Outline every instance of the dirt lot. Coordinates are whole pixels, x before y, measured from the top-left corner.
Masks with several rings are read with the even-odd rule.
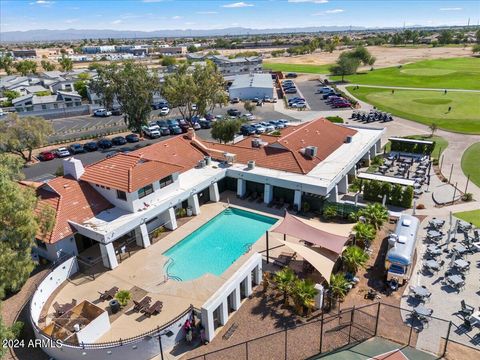
[[[420,47],[416,48],[402,47],[390,47],[372,46],[367,49],[376,57],[375,68],[393,66],[423,60],[438,58],[446,58],[471,56],[471,48],[455,47],[439,47],[435,48],[429,47]],[[332,53],[324,52],[316,52],[312,54],[288,57],[284,57],[270,58],[266,61],[274,63],[308,64],[315,65],[321,65],[334,63],[341,52],[346,50],[337,50]]]

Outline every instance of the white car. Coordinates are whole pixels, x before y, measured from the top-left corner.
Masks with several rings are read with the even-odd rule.
[[[96,109],[93,114],[96,117],[108,117],[112,115],[112,112],[107,110],[103,108],[99,108],[101,109]]]
[[[291,104],[291,107],[294,108],[298,108],[298,109],[302,108],[306,108],[306,103],[302,102],[298,102]]]
[[[56,149],[56,155],[60,158],[70,156],[70,152],[67,148],[63,147]]]
[[[328,93],[334,91],[331,87],[326,86],[321,88],[316,91],[317,94],[321,94]]]
[[[165,107],[161,108],[159,113],[160,115],[165,116],[169,114],[170,109],[168,107]]]
[[[275,130],[276,129],[274,125],[268,122],[261,122],[260,124],[265,127],[266,131],[266,132],[270,132]]]
[[[254,127],[256,131],[257,134],[261,134],[266,132],[266,128],[263,125],[259,124],[252,124],[252,127]]]
[[[255,120],[256,120],[256,116],[250,113],[246,113],[245,115],[244,113],[245,118],[250,121]]]
[[[161,134],[159,130],[159,126],[157,125],[153,125],[155,126],[146,126],[142,127],[142,128],[146,135],[150,137],[151,138],[158,138],[162,135]]]

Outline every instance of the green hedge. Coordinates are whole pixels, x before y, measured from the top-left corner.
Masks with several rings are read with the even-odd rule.
[[[354,204],[342,203],[337,203],[325,201],[323,204],[322,214],[324,214],[326,209],[328,214],[332,214],[334,213],[337,215],[332,217],[337,217],[345,219],[349,218],[348,217],[351,213],[355,213],[362,208],[359,206],[355,206]]]
[[[342,117],[338,116],[327,116],[326,119],[333,123],[343,123],[344,121]]]
[[[387,196],[386,203],[391,205],[398,206],[406,208],[410,208],[412,206],[413,198],[413,188],[410,186],[403,187],[403,186],[396,184],[392,185],[392,184],[386,182],[382,182],[374,180],[362,180],[363,198],[368,201],[377,202],[382,203],[383,198],[385,195]]]
[[[417,154],[430,155],[433,151],[435,147],[435,141],[433,141],[433,144],[428,144],[408,143],[399,141],[391,140],[391,151],[402,152]]]

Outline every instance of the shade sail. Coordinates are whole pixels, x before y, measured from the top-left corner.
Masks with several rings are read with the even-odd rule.
[[[341,254],[344,246],[348,239],[348,237],[341,236],[329,233],[314,227],[305,223],[298,218],[286,212],[285,216],[281,223],[274,228],[271,232],[280,233],[300,239],[329,250],[337,254]]]
[[[329,255],[325,253],[321,253],[321,248],[317,251],[312,248],[307,247],[301,244],[291,242],[287,241],[278,241],[288,247],[299,255],[313,266],[325,279],[330,284],[330,277],[336,260],[338,256],[333,254]]]

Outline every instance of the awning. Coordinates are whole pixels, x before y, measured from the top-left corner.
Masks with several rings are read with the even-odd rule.
[[[314,227],[305,223],[298,218],[286,212],[285,216],[281,223],[271,230],[271,232],[280,233],[300,239],[329,250],[337,254],[341,254],[344,246],[348,239],[348,237],[341,236],[329,233]]]
[[[279,241],[279,242],[288,247],[299,255],[312,265],[325,279],[329,284],[331,275],[335,262],[338,257],[339,256],[325,251],[322,252],[322,249],[316,249],[307,247],[301,244],[291,242],[287,241]]]
[[[406,186],[413,186],[415,182],[415,180],[383,175],[382,175],[363,172],[362,173],[358,173],[357,177],[360,179],[374,180],[384,182]]]

